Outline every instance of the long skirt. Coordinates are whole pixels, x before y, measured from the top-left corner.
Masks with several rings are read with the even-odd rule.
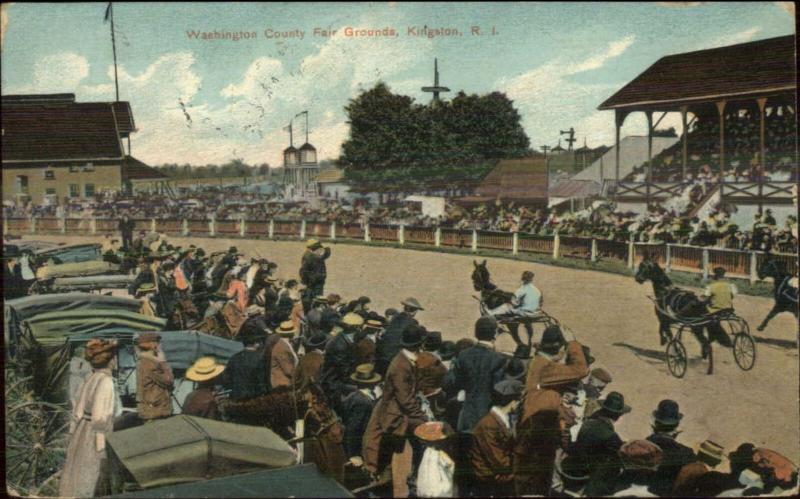
[[[97,438],[99,433],[91,428],[91,421],[83,418],[78,424],[75,431],[71,437],[67,451],[66,460],[61,476],[59,490],[59,497],[93,497],[101,474],[101,465],[106,456],[105,451],[97,451]]]

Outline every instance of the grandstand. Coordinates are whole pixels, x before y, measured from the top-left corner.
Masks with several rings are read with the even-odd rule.
[[[667,56],[659,60],[600,105],[599,110],[614,110],[617,144],[609,189],[618,202],[629,206],[649,204],[687,195],[689,188],[700,187],[691,197],[693,211],[701,210],[706,203],[717,202],[731,208],[738,219],[752,221],[752,214],[770,207],[780,220],[796,211],[792,188],[798,180],[796,109],[796,68],[794,35],[723,47]],[[634,112],[644,112],[649,126],[647,159],[627,174],[620,167],[620,130],[625,118]],[[653,155],[653,131],[667,113],[680,113],[684,131],[678,142]]]

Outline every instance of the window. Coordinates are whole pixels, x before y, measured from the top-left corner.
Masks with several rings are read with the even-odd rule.
[[[92,183],[88,183],[84,185],[84,197],[94,197],[95,193],[95,185]]]
[[[16,189],[18,193],[28,194],[28,176],[21,175],[16,177]]]
[[[72,173],[76,173],[80,171],[79,166],[77,165],[70,165],[69,168],[69,172]]]
[[[80,196],[80,192],[79,185],[77,184],[70,184],[69,187],[69,196],[72,198],[77,198]]]
[[[47,195],[56,195],[56,189],[54,188],[46,188],[45,193]]]
[[[86,163],[82,169],[83,171],[88,172],[94,171],[94,168],[93,163],[89,162],[90,163]]]
[[[55,174],[54,170],[45,170],[44,173],[44,179],[47,180],[55,180]]]

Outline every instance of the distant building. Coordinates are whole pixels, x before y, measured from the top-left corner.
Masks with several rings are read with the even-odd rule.
[[[30,201],[37,204],[60,204],[72,199],[92,199],[103,193],[131,192],[138,186],[160,182],[168,177],[126,153],[122,140],[128,138],[136,129],[129,102],[75,102],[75,94],[45,94],[41,95],[11,95],[2,97],[2,162],[3,200],[24,203]]]
[[[291,145],[284,150],[284,175],[286,187],[286,197],[301,200],[310,200],[317,198],[317,188],[315,180],[320,171],[317,159],[317,152],[314,146],[307,142],[298,149]]]
[[[514,202],[519,205],[542,207],[547,205],[548,199],[548,169],[547,162],[543,156],[509,159],[500,160],[497,164],[486,176],[477,187],[475,196],[462,197],[456,200],[460,204],[479,204],[494,201],[498,199],[504,202]]]
[[[325,200],[343,200],[349,197],[350,188],[344,181],[344,171],[340,169],[334,168],[332,169],[321,170],[319,174],[314,179],[318,188],[318,195]]]

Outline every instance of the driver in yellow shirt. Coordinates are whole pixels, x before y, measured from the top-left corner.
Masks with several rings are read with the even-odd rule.
[[[708,313],[712,315],[719,315],[722,313],[733,312],[733,298],[739,292],[734,284],[723,279],[725,274],[725,269],[721,267],[717,267],[713,269],[713,281],[705,288],[704,295],[707,299],[705,301]],[[707,325],[710,339],[713,341],[715,339],[722,345],[728,347],[732,347],[732,343],[728,335],[716,320]]]

